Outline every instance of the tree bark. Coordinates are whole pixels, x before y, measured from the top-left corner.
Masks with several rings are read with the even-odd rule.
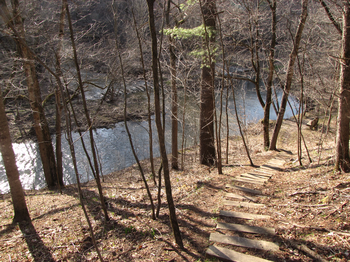
[[[61,123],[62,109],[63,109],[61,97],[60,83],[57,83],[55,92],[56,106],[56,159],[57,175],[59,182],[62,178],[63,181],[63,177],[62,154],[62,143],[61,145],[62,138],[61,134],[62,132],[61,127]],[[62,4],[60,17],[59,30],[59,41],[55,55],[56,55],[56,72],[59,77],[62,78],[61,61],[61,51],[63,42],[64,32],[65,9],[64,3]]]
[[[1,16],[5,23],[13,30],[16,35],[15,39],[20,55],[23,60],[23,65],[26,77],[26,80],[28,88],[28,93],[31,109],[33,113],[34,124],[34,128],[38,142],[40,155],[43,166],[44,173],[47,185],[50,190],[59,184],[63,186],[63,182],[61,178],[57,180],[55,156],[48,124],[44,112],[42,105],[41,93],[34,61],[33,56],[25,42],[25,34],[23,20],[20,14],[18,0],[13,0],[12,2],[13,16],[11,16],[5,0],[0,0],[0,4]]]
[[[337,170],[341,170],[345,172],[350,172],[349,141],[349,130],[350,108],[350,4],[348,1],[344,1],[343,19],[342,42],[342,54],[340,63],[341,65],[340,83],[338,103],[337,135],[336,144],[336,160],[335,167]]]
[[[78,81],[83,103],[84,111],[87,122],[90,140],[90,144],[93,157],[94,167],[96,175],[95,174],[95,179],[97,186],[102,209],[104,213],[106,221],[109,221],[109,218],[104,198],[101,184],[100,179],[99,167],[97,157],[92,129],[92,124],[86,102],[81,75],[80,69],[78,61],[77,52],[74,38],[74,34],[72,24],[71,18],[68,5],[67,0],[63,0],[66,9],[70,34],[74,57],[74,61],[76,68],[78,77]]]
[[[3,161],[5,167],[7,178],[9,183],[13,206],[14,208],[14,214],[13,223],[18,222],[27,221],[29,222],[31,220],[29,214],[26,204],[25,198],[23,190],[21,183],[19,179],[19,174],[18,169],[16,163],[15,155],[12,147],[12,143],[7,119],[3,102],[2,92],[0,88],[0,151],[2,155]]]
[[[156,124],[158,133],[159,144],[161,153],[161,157],[164,170],[164,177],[167,200],[170,216],[170,221],[175,239],[177,245],[181,248],[183,248],[183,244],[180,231],[177,220],[172,194],[171,184],[169,172],[169,165],[165,145],[165,141],[160,112],[161,112],[160,105],[159,87],[158,68],[158,61],[157,42],[155,22],[154,13],[154,0],[147,0],[149,17],[149,24],[152,42],[152,69],[154,85],[154,96]]]
[[[300,17],[300,21],[295,36],[293,49],[291,53],[287,69],[287,77],[286,81],[279,111],[277,119],[270,146],[269,150],[276,150],[277,138],[282,125],[283,119],[287,104],[289,94],[292,82],[293,75],[294,71],[294,66],[303,31],[304,27],[308,14],[308,0],[302,0],[302,12]]]
[[[174,44],[174,39],[170,34],[168,38],[169,40],[169,46],[170,62],[171,84],[171,93],[172,105],[171,114],[172,112],[171,119],[172,141],[172,154],[171,163],[172,169],[178,170],[178,163],[178,100],[177,91],[176,78],[177,74],[176,67],[176,58]],[[171,1],[169,0],[167,2],[166,22],[166,26],[170,28],[170,9]]]
[[[216,0],[204,0],[201,6],[204,26],[206,31],[203,40],[203,48],[206,54],[203,58],[202,65],[201,81],[200,118],[200,158],[201,164],[211,166],[215,164],[216,156],[215,152],[214,129],[214,108],[215,104],[214,91],[215,63],[212,58],[212,54],[211,47],[215,41],[216,19],[215,20],[216,8]]]
[[[147,78],[144,59],[143,56],[143,50],[142,46],[141,39],[137,25],[135,15],[133,10],[132,10],[134,25],[137,36],[139,46],[140,54],[140,59],[142,67],[144,81],[145,85],[145,89],[147,97],[147,111],[148,113],[147,118],[148,122],[149,146],[149,152],[150,156],[149,160],[150,160],[152,176],[154,184],[157,185],[156,180],[156,176],[154,164],[153,151],[153,137],[152,126],[152,122],[151,115],[152,117],[151,106],[151,101],[150,92],[148,87]]]
[[[270,144],[269,135],[269,129],[270,111],[272,100],[272,90],[274,70],[274,58],[276,42],[276,26],[277,22],[276,11],[276,0],[272,0],[272,2],[269,1],[269,5],[272,13],[271,30],[272,32],[270,49],[269,60],[269,72],[267,80],[266,91],[266,100],[264,109],[263,128],[264,143],[264,147],[266,150],[268,149]]]

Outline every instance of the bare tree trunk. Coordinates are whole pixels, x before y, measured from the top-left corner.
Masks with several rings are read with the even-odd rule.
[[[150,160],[151,167],[151,171],[154,184],[156,185],[156,175],[154,166],[153,151],[153,135],[152,130],[151,109],[151,105],[150,94],[148,86],[146,73],[144,60],[143,55],[143,50],[142,46],[141,39],[137,25],[136,20],[133,9],[132,11],[134,24],[138,40],[140,53],[140,59],[142,67],[143,72],[143,76],[145,84],[145,89],[147,97],[147,101],[148,119],[148,125],[149,131],[148,129],[149,139]]]
[[[21,183],[19,179],[19,174],[18,169],[16,163],[15,155],[12,147],[12,143],[7,119],[4,106],[1,88],[0,89],[0,150],[5,168],[7,177],[9,183],[12,200],[12,202],[14,209],[14,214],[13,223],[25,221],[31,221],[29,213],[27,208],[23,189]]]
[[[66,103],[63,103],[64,110],[65,112],[66,126],[67,130],[66,131],[68,143],[70,148],[73,165],[77,183],[78,192],[80,204],[83,210],[85,218],[88,224],[89,229],[92,242],[95,248],[98,255],[100,261],[103,262],[103,259],[98,247],[97,244],[92,225],[89,218],[84,202],[83,197],[83,193],[81,189],[80,178],[79,176],[77,164],[75,151],[74,144],[72,137],[71,118],[71,116],[68,108]],[[62,85],[60,85],[60,90],[62,95],[64,95]],[[67,4],[66,0],[63,0],[62,2],[64,6],[65,5]],[[64,97],[63,96],[63,101],[65,101]]]
[[[221,139],[221,132],[222,116],[223,94],[223,90],[225,87],[225,66],[226,66],[224,62],[226,58],[225,55],[225,49],[223,41],[222,29],[220,17],[218,15],[218,22],[220,39],[220,43],[222,51],[222,62],[223,60],[222,69],[222,77],[220,93],[220,110],[219,123],[219,128],[216,139],[217,139],[217,143],[218,165],[218,173],[222,175],[222,160]],[[226,164],[228,164],[228,154],[229,138],[229,134],[228,113],[228,94],[229,96],[228,89],[229,89],[227,86],[226,101],[225,105],[226,119],[226,125],[227,129],[226,138],[227,142],[226,143]]]
[[[66,8],[69,27],[70,31],[70,35],[73,49],[74,59],[75,64],[78,76],[78,80],[82,98],[85,115],[87,121],[90,139],[91,150],[92,152],[93,157],[94,167],[96,174],[95,178],[99,193],[100,200],[102,209],[104,213],[105,217],[105,218],[108,222],[109,218],[108,214],[103,195],[102,186],[101,186],[99,170],[98,162],[96,153],[95,146],[92,129],[92,124],[87,107],[83,85],[80,72],[80,68],[78,62],[77,54],[76,49],[74,38],[73,29],[68,5],[67,0],[64,0],[65,8]]]
[[[152,41],[152,66],[154,86],[154,90],[156,125],[157,126],[159,143],[164,172],[164,177],[166,193],[170,216],[170,221],[175,239],[177,245],[181,248],[183,248],[183,244],[179,227],[177,220],[172,194],[171,184],[169,172],[169,165],[165,145],[165,141],[163,129],[161,121],[160,108],[159,88],[158,67],[157,41],[156,32],[154,13],[154,0],[147,0],[149,17],[149,24]]]
[[[349,131],[350,109],[350,5],[349,1],[344,1],[343,16],[342,44],[342,51],[340,65],[341,63],[340,83],[338,103],[337,135],[336,138],[336,155],[335,170],[341,170],[344,172],[350,172],[349,141]]]
[[[15,39],[20,55],[23,60],[23,65],[26,77],[30,104],[33,114],[34,124],[34,128],[38,142],[41,159],[43,166],[44,173],[47,185],[51,189],[55,187],[58,183],[63,186],[63,182],[61,178],[58,182],[56,171],[56,165],[54,151],[52,144],[51,137],[48,124],[45,117],[44,110],[42,106],[41,92],[36,72],[33,56],[25,41],[25,36],[23,20],[20,14],[18,0],[12,0],[13,20],[9,11],[5,0],[0,0],[0,15],[7,24],[13,31],[16,36]]]
[[[186,139],[185,135],[185,131],[186,117],[185,119],[186,114],[187,96],[187,78],[186,76],[183,93],[184,95],[182,113],[182,132],[181,149],[182,154],[181,157],[181,169],[184,170],[184,166],[185,150],[184,151],[185,143],[185,139]]]
[[[203,40],[203,48],[207,54],[203,58],[201,81],[201,86],[200,131],[200,163],[209,166],[214,165],[216,160],[214,134],[214,115],[215,111],[214,108],[215,104],[214,89],[215,67],[215,63],[212,58],[212,45],[215,41],[216,19],[216,0],[200,0],[202,14],[204,27],[206,31]]]
[[[302,35],[302,34],[307,17],[308,13],[308,0],[302,0],[302,12],[300,17],[300,21],[295,35],[293,49],[291,53],[287,69],[287,77],[286,81],[279,111],[278,116],[276,121],[276,125],[271,139],[270,150],[276,150],[277,138],[282,125],[283,119],[287,104],[289,94],[292,82],[293,75],[294,71],[294,65]]]
[[[272,0],[272,2],[269,0],[268,2],[272,13],[271,30],[272,32],[270,49],[269,58],[269,71],[267,80],[266,91],[266,98],[264,110],[263,127],[264,144],[264,148],[267,150],[268,149],[270,144],[269,133],[270,108],[271,107],[272,99],[272,90],[274,70],[274,58],[276,42],[276,26],[277,22],[276,11],[276,0]]]
[[[149,188],[144,172],[138,157],[136,153],[135,149],[131,135],[128,125],[127,120],[127,91],[125,77],[123,62],[118,44],[117,37],[117,19],[115,10],[113,10],[115,33],[116,51],[117,51],[120,64],[124,89],[124,123],[125,127],[128,137],[132,152],[136,161],[143,181],[147,192],[147,194],[150,200],[152,216],[152,219],[156,219],[154,205],[152,195]]]
[[[171,83],[171,99],[172,103],[171,116],[172,143],[172,154],[171,163],[172,169],[178,170],[179,166],[178,165],[178,100],[176,80],[177,75],[176,66],[176,58],[174,44],[174,38],[170,35],[168,36],[169,42],[170,65]],[[171,1],[167,0],[166,22],[166,26],[170,28],[170,11]]]
[[[249,149],[245,140],[244,134],[242,129],[241,126],[241,122],[238,115],[237,105],[235,96],[234,87],[231,75],[229,73],[228,65],[225,67],[227,68],[227,72],[230,82],[232,89],[233,99],[235,112],[237,124],[239,128],[239,130],[242,140],[245,150],[247,154],[248,160],[249,158],[250,164],[251,166],[255,166],[250,156]]]
[[[56,160],[57,174],[58,178],[63,178],[62,156],[61,133],[61,115],[62,109],[61,92],[60,87],[58,82],[55,90],[56,108]],[[59,34],[59,41],[57,50],[55,54],[56,56],[56,72],[59,77],[62,77],[62,73],[60,63],[61,65],[61,48],[63,43],[64,29],[65,12],[65,8],[64,4],[62,4],[61,15],[60,13]]]

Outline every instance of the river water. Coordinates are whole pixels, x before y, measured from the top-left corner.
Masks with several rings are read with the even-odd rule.
[[[135,163],[125,128],[124,123],[117,123],[114,128],[107,129],[101,128],[94,130],[94,136],[98,151],[103,175],[128,167]],[[13,143],[13,148],[15,152],[17,164],[23,188],[27,190],[44,188],[46,185],[44,177],[37,143],[29,141],[24,143]],[[240,119],[244,123],[256,122],[263,118],[263,111],[257,99],[255,90],[250,84],[246,82],[243,87],[236,90],[236,97]],[[140,160],[149,158],[149,147],[148,124],[146,121],[129,121],[128,126],[132,134],[133,142],[138,156]],[[188,96],[187,107],[186,124],[185,128],[186,146],[192,145],[198,141],[199,111],[199,106],[194,97],[195,96]],[[85,182],[93,178],[80,141],[78,133],[73,133],[73,139],[75,141],[75,149],[77,158],[79,174],[81,174],[81,181]],[[70,184],[75,183],[76,181],[67,141],[63,138],[62,142],[64,177],[64,184]],[[236,123],[234,112],[232,94],[229,98],[228,108],[229,108],[230,135],[238,134],[238,129]],[[9,192],[9,187],[1,156],[0,157],[0,194]],[[170,114],[166,114],[166,129],[167,153],[171,152]],[[152,125],[154,140],[154,153],[155,157],[159,157],[159,149],[155,123],[153,120]],[[179,123],[179,146],[181,145],[182,129],[181,123]],[[85,144],[89,149],[89,136],[87,132],[84,137]],[[285,114],[285,118],[293,116],[289,107]],[[271,109],[271,119],[276,119],[275,113]],[[181,111],[178,118],[182,119]],[[281,91],[277,96],[281,97]]]

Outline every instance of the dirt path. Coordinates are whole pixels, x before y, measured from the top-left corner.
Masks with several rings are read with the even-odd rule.
[[[106,261],[206,261],[205,253],[211,243],[209,239],[220,219],[220,210],[224,209],[227,192],[225,184],[231,184],[233,178],[246,173],[254,173],[245,155],[240,138],[231,137],[230,142],[229,165],[224,166],[223,173],[219,175],[216,170],[198,165],[198,148],[186,151],[184,170],[171,172],[172,185],[175,204],[181,231],[186,249],[181,251],[175,246],[171,232],[164,192],[162,196],[162,206],[159,219],[151,220],[149,201],[137,167],[132,167],[104,176],[103,189],[111,220],[105,221],[98,202],[97,190],[94,182],[86,183],[83,187],[84,197],[102,255]],[[280,244],[280,250],[274,256],[268,251],[251,250],[249,254],[276,261],[313,261],[309,255],[290,245],[291,241],[304,245],[329,261],[350,261],[349,249],[350,245],[350,212],[349,201],[350,193],[349,174],[340,174],[333,171],[332,161],[334,154],[334,128],[323,145],[320,164],[316,164],[320,154],[317,153],[320,132],[305,129],[304,133],[314,163],[309,164],[307,159],[303,159],[304,166],[300,167],[294,155],[286,159],[283,172],[276,173],[264,186],[253,184],[252,189],[260,190],[269,197],[259,197],[258,203],[267,206],[260,214],[273,217],[265,222],[254,222],[253,226],[275,228],[276,235],[266,239]],[[62,193],[44,190],[26,192],[27,202],[33,222],[33,228],[11,225],[13,213],[10,195],[1,195],[0,202],[0,261],[44,261],[51,256],[56,261],[97,261],[97,256],[89,238],[88,228],[78,201],[76,187],[72,185],[65,188]],[[275,152],[263,152],[262,136],[260,126],[250,129],[248,140],[255,165],[262,165],[274,157]],[[296,152],[294,123],[287,121],[282,130],[282,137],[277,146],[286,150]],[[157,191],[151,180],[149,163],[142,162],[155,200]],[[238,209],[243,212],[247,206]],[[158,159],[156,165],[160,164]]]

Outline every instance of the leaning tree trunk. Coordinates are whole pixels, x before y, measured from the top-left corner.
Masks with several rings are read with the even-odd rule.
[[[295,37],[293,49],[291,53],[287,69],[287,77],[282,98],[281,104],[276,122],[276,125],[271,139],[270,150],[276,150],[277,138],[282,125],[283,119],[287,104],[289,94],[292,82],[293,75],[294,71],[294,66],[296,58],[304,27],[308,14],[307,10],[308,4],[308,0],[302,0],[302,12],[297,30]]]
[[[183,248],[183,244],[179,227],[177,220],[174,203],[172,195],[171,183],[170,179],[169,170],[169,165],[165,145],[165,139],[162,125],[161,121],[160,108],[159,86],[158,69],[158,62],[156,30],[155,24],[154,9],[154,4],[155,0],[147,0],[149,16],[149,24],[152,42],[152,69],[154,85],[155,113],[156,123],[158,134],[159,144],[161,153],[161,157],[164,170],[164,177],[167,200],[170,216],[170,221],[173,232],[177,245],[181,248]]]
[[[25,198],[23,190],[21,183],[19,179],[19,174],[18,169],[16,163],[15,155],[12,147],[12,143],[7,119],[3,102],[2,92],[0,88],[0,151],[2,155],[3,161],[5,167],[7,178],[9,183],[12,200],[12,202],[14,209],[14,215],[13,222],[29,221],[31,220],[29,214],[26,204]]]
[[[350,172],[349,141],[349,131],[350,109],[350,4],[348,1],[344,1],[343,20],[342,43],[341,70],[341,78],[339,94],[338,103],[338,112],[337,129],[336,152],[336,160],[335,167],[337,170],[341,170],[345,172]]]
[[[0,3],[1,16],[3,20],[11,28],[15,35],[15,39],[20,55],[23,60],[23,67],[25,72],[28,89],[29,102],[33,113],[34,124],[34,128],[38,142],[40,155],[43,166],[44,173],[47,185],[50,189],[54,188],[57,184],[63,185],[62,177],[57,178],[55,156],[48,124],[44,112],[42,105],[41,93],[34,61],[33,56],[25,41],[25,34],[23,20],[19,11],[19,4],[18,0],[12,0],[13,10],[13,19],[12,19],[5,0],[1,0]]]
[[[215,41],[216,19],[215,17],[216,13],[216,5],[215,0],[204,0],[201,5],[204,27],[206,31],[203,40],[203,48],[206,54],[203,59],[201,82],[200,127],[200,160],[202,164],[210,166],[214,165],[216,160],[214,134],[214,108],[215,104],[214,91],[214,83],[215,63],[212,58],[212,45]]]
[[[143,51],[141,39],[136,21],[135,15],[133,9],[132,11],[134,26],[138,41],[140,54],[140,60],[142,68],[143,73],[143,77],[145,85],[145,89],[147,97],[147,108],[148,116],[147,114],[148,125],[149,145],[149,153],[150,157],[149,158],[151,166],[151,171],[154,184],[157,185],[156,180],[156,176],[154,164],[153,151],[153,137],[152,126],[152,122],[151,115],[152,117],[151,106],[151,99],[150,92],[148,86],[146,73],[145,64],[143,56]]]
[[[92,127],[92,123],[87,106],[81,75],[80,69],[78,61],[76,46],[75,44],[73,28],[67,0],[64,0],[64,4],[66,9],[70,34],[71,41],[72,45],[74,58],[74,62],[76,67],[78,77],[78,81],[82,99],[84,111],[88,127],[90,142],[91,151],[93,156],[94,167],[95,173],[95,179],[97,186],[101,205],[106,221],[109,221],[109,217],[106,206],[100,179],[99,167],[98,162],[97,153],[95,147],[95,143],[93,135]]]

